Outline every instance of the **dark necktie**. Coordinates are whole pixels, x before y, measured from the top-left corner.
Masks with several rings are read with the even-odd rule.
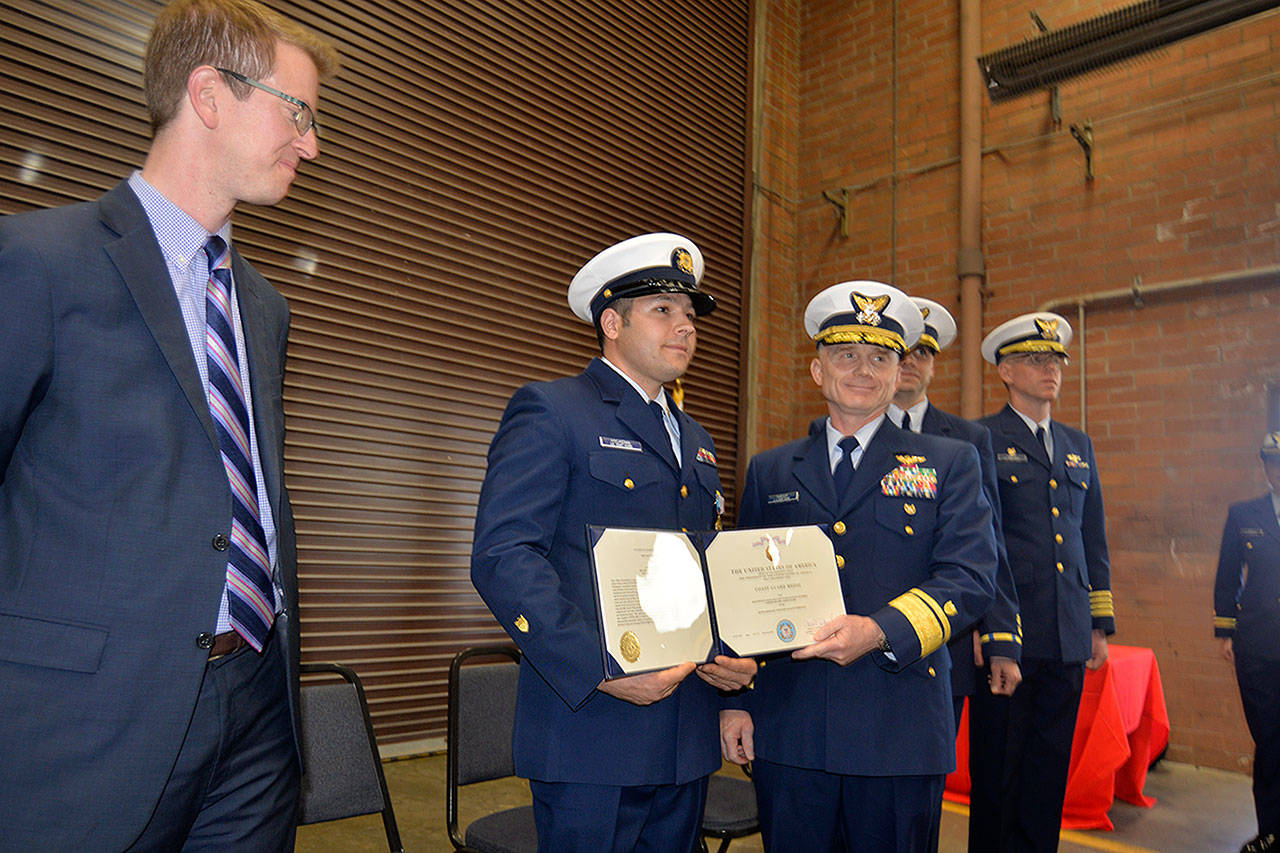
[[[230,253],[225,241],[213,235],[203,247],[209,261],[210,275],[206,295],[206,344],[209,378],[209,402],[224,466],[233,495],[231,540],[226,580],[230,621],[232,628],[259,652],[263,649],[274,618],[274,593],[271,581],[268,553],[258,507],[258,488],[249,445],[250,428],[232,323]]]
[[[849,490],[854,474],[854,466],[852,460],[853,452],[860,446],[855,436],[849,436],[840,440],[839,445],[843,452],[842,456],[834,469],[833,475],[837,497],[841,497]]]
[[[1045,429],[1041,426],[1038,426],[1036,432],[1036,437],[1045,451],[1047,456],[1048,456],[1052,462],[1052,455],[1050,454],[1048,445],[1046,439],[1047,438]]]
[[[678,440],[676,432],[668,422],[668,414],[657,401],[650,401],[649,406],[662,428],[664,434],[667,435],[669,444],[678,463],[680,460],[680,453],[678,449]]]
[[[911,421],[909,412],[904,411],[903,417],[900,426],[901,429],[905,431],[910,431],[910,427]]]

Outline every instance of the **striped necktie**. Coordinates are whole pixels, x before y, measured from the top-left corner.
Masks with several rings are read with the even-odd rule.
[[[265,538],[259,515],[257,480],[252,464],[249,443],[250,427],[232,322],[230,251],[224,240],[212,235],[203,248],[209,260],[210,275],[206,295],[206,347],[209,377],[209,403],[217,434],[219,446],[233,497],[231,542],[226,577],[230,622],[235,631],[257,651],[262,652],[274,618],[274,597]]]

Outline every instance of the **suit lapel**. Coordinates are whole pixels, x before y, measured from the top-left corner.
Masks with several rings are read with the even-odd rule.
[[[1052,472],[1053,466],[1043,445],[1029,429],[1024,421],[1009,405],[1002,412],[1002,427],[1006,437],[1019,449],[1026,455],[1048,470]],[[1058,450],[1061,443],[1055,435],[1055,450]]]
[[[826,513],[835,516],[838,503],[831,471],[825,433],[825,420],[822,419],[820,429],[811,429],[809,440],[796,454],[793,474],[799,484]]]
[[[864,449],[850,487],[846,494],[839,497],[838,516],[842,517],[846,515],[866,497],[879,483],[884,474],[895,465],[894,453],[898,450],[896,438],[903,432],[886,417],[870,441],[869,446]]]
[[[274,510],[278,511],[282,477],[280,454],[275,452],[282,439],[282,426],[278,409],[274,402],[280,393],[276,330],[270,327],[267,310],[263,304],[262,288],[271,286],[249,266],[233,247],[232,271],[245,343],[253,410],[254,429],[269,502]]]
[[[617,403],[616,417],[673,470],[679,471],[671,446],[670,439],[665,427],[655,415],[641,395],[610,367],[598,358],[588,366],[588,372],[601,390],[603,399]]]
[[[924,434],[947,436],[951,435],[952,429],[951,424],[940,416],[937,409],[930,403],[926,407],[924,415],[922,419],[921,430]]]
[[[134,299],[159,348],[213,445],[217,446],[216,433],[187,332],[165,261],[142,207],[126,183],[121,183],[103,197],[100,203],[101,217],[104,224],[121,236],[118,240],[104,247]]]

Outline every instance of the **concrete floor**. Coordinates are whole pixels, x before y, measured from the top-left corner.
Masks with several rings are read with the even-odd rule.
[[[1060,853],[1083,853],[1100,850],[1115,853],[1235,853],[1256,831],[1248,776],[1164,761],[1149,773],[1145,793],[1160,800],[1152,810],[1117,802],[1109,813],[1116,831],[1067,831],[1063,832]],[[445,756],[439,755],[392,761],[384,765],[405,851],[443,852],[452,850],[445,827]],[[380,817],[376,815],[299,828],[296,849],[299,853],[374,853],[387,850]],[[528,803],[527,782],[514,779],[472,785],[460,793],[462,825],[491,810]],[[942,818],[940,853],[966,853],[967,808],[946,802]],[[759,835],[733,841],[729,853],[758,853],[762,850]]]

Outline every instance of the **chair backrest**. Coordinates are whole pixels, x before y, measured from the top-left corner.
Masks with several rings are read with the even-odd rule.
[[[342,682],[306,682],[301,687],[302,748],[304,771],[299,811],[299,824],[308,824],[378,813],[382,815],[389,848],[395,852],[402,849],[362,685],[355,672],[340,664],[302,664],[302,673],[326,673],[339,676]]]
[[[515,775],[512,744],[520,653],[514,646],[485,646],[465,650],[456,655],[450,668],[447,741],[448,765],[446,804],[448,830],[456,847],[463,847],[463,839],[458,824],[458,786]]]

